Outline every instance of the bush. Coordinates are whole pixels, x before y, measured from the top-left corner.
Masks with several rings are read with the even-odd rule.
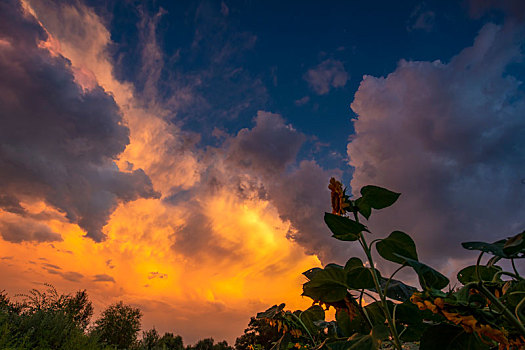
[[[54,287],[50,286],[44,293],[34,289],[27,295],[22,295],[26,298],[20,303],[11,302],[5,293],[0,293],[0,349],[97,349],[96,341],[87,336],[84,331],[90,319],[93,309],[85,291],[79,291],[74,296],[68,295],[59,295]]]

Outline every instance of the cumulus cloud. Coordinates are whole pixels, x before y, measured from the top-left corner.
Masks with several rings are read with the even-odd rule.
[[[0,47],[0,115],[2,120],[0,154],[0,190],[3,194],[0,204],[7,211],[21,213],[20,201],[42,200],[64,213],[67,219],[83,228],[87,236],[97,241],[104,240],[103,227],[118,203],[157,195],[147,175],[140,169],[127,172],[120,171],[115,164],[115,160],[129,142],[129,130],[122,122],[122,116],[114,99],[98,85],[87,91],[76,83],[70,62],[63,57],[52,53],[41,44],[49,38],[47,34],[32,16],[23,10],[18,1],[7,1],[0,5],[1,39],[3,43]],[[49,230],[37,237],[41,240],[58,239]],[[9,240],[26,240],[28,235],[20,235],[18,239],[9,234]]]
[[[308,254],[315,254],[325,263],[335,259],[342,261],[347,255],[348,251],[332,239],[322,219],[323,213],[329,209],[327,182],[329,178],[339,172],[326,170],[312,160],[297,163],[297,154],[307,137],[284,122],[284,118],[277,114],[259,111],[255,120],[256,125],[251,129],[242,129],[236,136],[231,139],[227,152],[229,156],[228,161],[234,163],[237,169],[243,169],[250,174],[252,179],[258,179],[251,187],[261,196],[271,202],[277,209],[282,220],[290,222],[293,227],[287,236],[305,248]]]
[[[304,251],[326,257],[333,253],[330,235],[322,224],[322,214],[329,205],[326,181],[331,175],[313,161],[297,163],[297,154],[307,137],[288,124],[282,116],[266,112],[257,112],[253,127],[241,130],[237,135],[221,134],[225,144],[198,149],[199,135],[182,132],[172,118],[183,116],[174,104],[158,95],[159,70],[151,66],[164,64],[157,45],[142,45],[145,58],[150,51],[152,60],[144,60],[143,76],[152,78],[137,89],[132,85],[115,79],[115,68],[106,50],[111,43],[109,32],[92,10],[78,3],[73,5],[37,0],[30,2],[39,20],[56,41],[45,45],[52,53],[50,61],[62,60],[82,89],[82,96],[99,92],[104,106],[104,90],[110,92],[119,108],[113,111],[122,118],[108,112],[109,124],[118,121],[113,131],[117,146],[126,147],[123,153],[108,151],[109,155],[99,157],[98,165],[105,170],[112,156],[122,169],[114,172],[129,174],[139,168],[143,168],[163,198],[142,198],[122,203],[113,211],[104,230],[108,239],[101,243],[78,239],[80,228],[66,220],[49,218],[45,221],[54,232],[61,232],[63,240],[50,245],[11,244],[2,240],[0,255],[14,255],[16,261],[25,261],[25,255],[47,256],[53,265],[65,267],[74,265],[86,285],[98,307],[103,308],[108,302],[122,299],[144,306],[146,328],[163,320],[164,330],[179,329],[194,342],[199,335],[187,327],[189,318],[198,323],[212,336],[237,336],[251,315],[273,303],[284,301],[292,308],[308,308],[309,300],[299,298],[303,271],[320,264],[318,258]],[[16,267],[0,270],[1,279],[24,290],[29,281],[42,279],[42,271],[21,263]],[[241,83],[250,77],[228,64],[229,81],[238,90],[219,88],[236,98],[245,90]],[[212,62],[218,69],[226,62],[237,63],[239,45],[234,41]],[[70,285],[60,270],[47,267],[44,278],[58,285]],[[138,25],[145,33],[141,40],[150,40],[161,17],[155,17]],[[215,46],[222,48],[222,41],[204,35],[196,44],[204,49],[209,45],[202,40],[216,41]],[[21,211],[11,199],[5,198],[4,212]],[[26,199],[18,201],[27,218],[32,218],[37,209],[28,210]],[[199,103],[190,88],[187,100],[189,104]],[[178,317],[166,316],[166,309],[178,309]],[[223,321],[236,314],[236,325]],[[254,40],[243,36],[239,40],[247,45]],[[58,253],[58,249],[75,251],[74,255]],[[264,290],[269,281],[279,288]],[[151,311],[156,304],[162,304],[155,316]],[[224,77],[222,69],[209,74]],[[123,123],[130,129],[128,136],[121,127]],[[119,181],[108,181],[111,190]],[[112,276],[127,275],[116,282]],[[91,182],[83,181],[82,187],[91,186]],[[232,109],[246,107],[232,103]],[[111,271],[112,277],[99,271]],[[209,313],[217,315],[210,321]],[[68,94],[76,96],[76,89]],[[228,117],[235,118],[235,110]],[[74,189],[79,184],[69,183]],[[67,82],[72,75],[65,74]]]
[[[345,70],[343,63],[340,61],[332,59],[327,59],[319,64],[319,65],[309,70],[305,73],[304,78],[308,83],[311,89],[319,95],[326,95],[333,88],[345,87],[348,78],[348,74]]]
[[[278,172],[284,170],[287,164],[295,160],[298,151],[305,140],[305,136],[297,131],[290,125],[285,124],[284,120],[280,115],[262,111],[259,111],[255,120],[256,126],[251,129],[242,129],[233,140],[228,150],[229,157],[241,167],[250,167],[262,172]]]
[[[503,26],[487,24],[480,31],[472,46],[464,49],[448,63],[401,61],[393,73],[381,78],[365,76],[351,106],[358,116],[355,125],[356,132],[348,146],[349,163],[356,169],[350,186],[355,194],[362,185],[375,184],[403,193],[393,207],[372,216],[369,227],[383,235],[395,229],[403,230],[415,237],[422,258],[443,265],[447,257],[460,258],[465,253],[459,242],[473,240],[492,241],[518,233],[525,228],[525,186],[521,181],[525,176],[525,100],[520,80],[506,71],[509,64],[522,61],[523,28],[510,24]]]

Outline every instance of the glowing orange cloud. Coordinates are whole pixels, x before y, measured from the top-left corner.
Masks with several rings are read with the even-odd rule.
[[[226,185],[211,193],[195,191],[197,198],[192,198],[191,205],[184,201],[170,202],[167,197],[179,190],[194,188],[200,180],[207,162],[176,126],[164,119],[171,111],[154,101],[146,106],[135,98],[133,85],[115,80],[112,64],[105,50],[110,41],[110,34],[96,14],[87,7],[65,5],[47,6],[37,1],[24,1],[25,10],[35,15],[48,32],[50,38],[39,46],[55,54],[68,58],[77,83],[87,90],[99,85],[114,97],[130,130],[130,143],[116,162],[123,171],[142,168],[151,179],[155,189],[163,194],[163,198],[138,200],[119,205],[104,228],[107,238],[104,242],[96,243],[84,237],[84,232],[76,225],[69,222],[62,213],[42,202],[27,201],[22,204],[26,211],[51,230],[61,235],[62,241],[35,244],[30,242],[14,243],[0,240],[0,256],[3,266],[0,270],[0,277],[9,293],[24,292],[47,281],[65,292],[86,288],[99,311],[109,304],[119,300],[141,307],[144,313],[144,328],[155,326],[160,331],[170,331],[181,334],[187,343],[208,336],[231,341],[241,334],[250,317],[275,303],[286,302],[290,308],[307,308],[312,301],[300,297],[303,271],[321,264],[317,257],[306,254],[301,247],[287,238],[291,224],[280,219],[277,210],[267,201],[254,196],[240,198]],[[179,233],[192,224],[190,218],[197,211],[208,224],[205,232],[194,232],[205,237],[194,251],[183,245]],[[220,154],[212,160],[219,171],[227,171]],[[15,214],[0,211],[0,217],[7,219]],[[68,31],[70,25],[81,26],[81,31]]]

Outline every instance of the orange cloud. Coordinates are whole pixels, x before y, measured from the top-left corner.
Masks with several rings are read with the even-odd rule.
[[[307,308],[312,301],[300,297],[303,271],[321,264],[319,259],[288,238],[291,227],[290,223],[281,219],[277,210],[271,203],[246,189],[240,197],[235,184],[224,183],[216,188],[198,188],[207,168],[212,164],[217,176],[231,177],[226,157],[219,152],[206,154],[196,149],[197,136],[186,134],[165,118],[172,112],[154,101],[146,105],[134,95],[132,84],[119,82],[112,74],[113,66],[105,51],[111,38],[101,19],[90,9],[83,6],[55,5],[38,1],[23,1],[27,11],[34,14],[49,34],[49,38],[39,46],[69,59],[76,83],[88,91],[99,85],[115,98],[130,133],[130,143],[116,162],[123,172],[142,168],[151,179],[154,189],[162,194],[161,198],[140,199],[118,204],[103,230],[108,239],[98,243],[84,237],[85,232],[66,218],[65,214],[44,202],[30,199],[20,204],[29,216],[25,219],[31,227],[43,226],[33,234],[46,233],[51,238],[35,243],[28,239],[23,242],[0,240],[0,257],[7,257],[0,272],[0,277],[9,293],[20,293],[49,281],[64,293],[86,288],[99,311],[109,304],[119,300],[141,307],[144,313],[144,328],[155,326],[158,330],[180,333],[188,343],[208,336],[233,341],[247,325],[250,316],[276,303],[286,302],[290,308]],[[17,214],[0,211],[0,221],[6,223],[23,218]],[[185,200],[174,200],[172,196],[189,189],[191,197]]]

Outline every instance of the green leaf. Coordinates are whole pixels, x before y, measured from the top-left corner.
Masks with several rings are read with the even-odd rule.
[[[315,326],[315,322],[320,321],[324,321],[325,317],[325,311],[320,305],[314,305],[306,310],[301,312],[299,317],[305,326],[310,332],[311,334],[315,334],[319,332],[319,329]]]
[[[344,270],[348,271],[354,268],[361,267],[363,267],[364,266],[362,260],[356,257],[351,257],[347,262],[344,267]]]
[[[302,295],[309,297],[315,301],[319,301],[327,303],[331,303],[343,300],[346,295],[347,291],[346,287],[337,284],[325,282],[309,281],[303,285],[303,291]]]
[[[407,300],[411,297],[413,293],[417,291],[417,288],[406,284],[398,280],[392,279],[389,284],[386,292],[386,296],[392,299],[397,300],[402,302]],[[380,280],[380,287],[384,290],[385,287],[388,280],[387,278],[381,277]],[[377,292],[374,287],[371,291]]]
[[[396,321],[402,324],[406,328],[400,338],[404,341],[418,341],[423,333],[426,329],[428,327],[429,323],[423,321],[429,317],[427,316],[434,317],[436,316],[430,310],[420,311],[417,306],[412,303],[412,302],[408,300],[396,306]]]
[[[447,286],[449,282],[448,278],[429,266],[422,263],[416,260],[393,253],[403,259],[405,259],[406,263],[412,267],[418,275],[419,280],[421,287],[425,290],[432,289],[436,289],[440,290]]]
[[[316,301],[329,302],[336,302],[344,299],[347,292],[347,272],[341,267],[334,264],[324,268],[326,269],[317,270],[309,282],[303,283],[303,295],[307,296]]]
[[[291,336],[289,332],[285,332],[281,338],[274,344],[270,350],[287,350],[288,348],[288,346],[291,340]]]
[[[525,258],[525,231],[508,239],[499,240],[493,243],[479,242],[463,242],[462,245],[465,249],[472,250],[476,250],[486,252],[502,258],[512,259]]]
[[[373,340],[372,336],[368,334],[366,335],[356,333],[345,341],[337,341],[325,344],[329,350],[374,350],[379,349],[379,344]]]
[[[303,271],[303,275],[307,277],[310,280],[314,277],[317,272],[322,271],[322,269],[317,267],[313,268],[312,268],[304,272]]]
[[[508,255],[511,256],[516,255],[520,253],[525,255],[525,231],[523,231],[523,232],[512,237],[508,239],[505,243],[503,247],[503,252]]]
[[[370,334],[375,343],[379,343],[384,340],[388,338],[390,334],[389,328],[384,324],[377,324],[376,326],[375,324]]]
[[[466,333],[463,328],[446,324],[439,324],[428,328],[422,335],[420,345],[420,350],[488,350],[490,347],[485,344],[477,337],[475,333]]]
[[[470,282],[474,282],[478,280],[476,273],[476,265],[472,265],[464,268],[458,272],[457,277],[460,282],[465,285]],[[481,265],[477,267],[482,281],[492,281],[495,274],[502,270],[501,267],[494,265],[490,267],[485,266]],[[498,281],[501,281],[501,278],[498,278]]]
[[[341,308],[336,311],[335,317],[337,324],[337,326],[341,336],[348,337],[357,331],[357,332],[362,333],[368,333],[370,330],[369,326],[366,320],[362,317],[360,313],[356,314],[351,320],[350,316],[346,310]]]
[[[268,318],[273,318],[278,314],[284,309],[285,305],[286,304],[282,303],[279,305],[275,305],[263,312],[257,313],[256,317],[257,319]]]
[[[374,325],[384,324],[386,320],[386,318],[382,308],[382,303],[379,301],[375,301],[365,306],[364,308],[369,317],[373,326]],[[391,313],[392,313],[394,305],[391,301],[387,300],[387,305],[390,312]]]
[[[361,267],[355,267],[347,272],[347,286],[353,289],[364,289],[373,288],[375,285],[372,273],[369,268]]]
[[[397,263],[404,264],[405,260],[399,257],[400,256],[407,257],[414,260],[418,260],[418,258],[415,244],[411,237],[405,233],[400,231],[394,231],[386,238],[380,241],[376,244],[376,248],[379,254],[385,259]],[[399,255],[394,255],[395,252]]]
[[[517,306],[523,299],[525,295],[525,280],[515,281],[511,281],[506,282],[510,285],[509,286],[503,298],[505,304],[509,309],[514,310]]]
[[[361,198],[356,199],[354,203],[358,208],[359,213],[365,217],[368,220],[371,214],[371,206],[366,201],[363,197],[359,197]]]
[[[396,193],[381,187],[370,185],[362,187],[360,191],[364,201],[372,208],[377,209],[382,209],[391,206],[399,197],[401,193]]]
[[[329,213],[325,213],[324,218],[325,222],[332,232],[334,238],[345,241],[354,241],[359,239],[359,234],[363,231],[368,231],[365,226],[357,222],[346,217],[341,216]]]

